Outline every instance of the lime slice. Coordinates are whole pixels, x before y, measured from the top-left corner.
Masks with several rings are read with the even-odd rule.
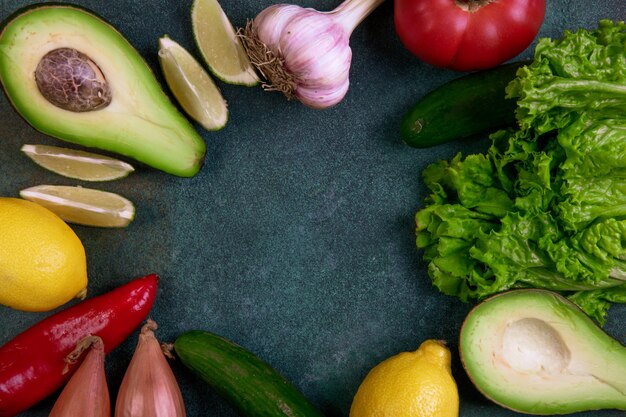
[[[208,74],[189,52],[180,45],[165,35],[159,41],[159,61],[168,85],[181,106],[187,114],[208,130],[218,130],[224,127],[228,119],[228,111],[227,106],[218,88]]]
[[[41,185],[21,190],[19,195],[25,199],[39,204],[49,209],[67,222],[88,226],[107,227],[126,227],[133,220],[135,212],[134,205],[128,200],[117,194],[81,187],[46,185]]]
[[[258,84],[259,80],[251,63],[231,23],[219,4],[216,0],[194,0],[191,12],[193,33],[198,47],[205,61],[214,75],[226,83],[250,86]]]
[[[22,146],[21,150],[31,159],[40,166],[50,171],[65,177],[87,181],[109,181],[124,178],[135,169],[128,163],[109,157],[83,151],[47,145],[36,145],[28,144]]]

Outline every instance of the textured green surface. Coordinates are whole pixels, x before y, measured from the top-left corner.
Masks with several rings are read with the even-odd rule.
[[[353,61],[350,92],[342,103],[333,109],[318,112],[259,89],[219,84],[231,112],[227,128],[214,134],[199,129],[207,143],[207,162],[197,177],[184,180],[143,167],[126,179],[96,186],[101,189],[121,193],[137,205],[137,217],[127,230],[109,230],[74,227],[87,249],[91,294],[99,294],[140,275],[155,272],[163,277],[152,317],[162,326],[156,335],[170,341],[187,329],[201,328],[223,335],[261,356],[303,391],[328,417],[346,416],[356,388],[369,369],[384,358],[403,350],[414,350],[426,338],[446,339],[454,353],[453,372],[460,385],[461,416],[515,416],[482,398],[467,380],[456,355],[459,326],[470,307],[433,290],[414,245],[413,216],[425,196],[419,173],[427,164],[460,151],[483,151],[487,145],[485,139],[415,150],[401,143],[398,131],[401,118],[420,96],[459,74],[422,64],[403,49],[393,30],[392,3],[388,1],[358,28],[352,37]],[[157,62],[157,39],[165,33],[197,55],[190,28],[190,1],[92,1],[79,2],[109,20],[136,46],[162,81]],[[40,169],[18,151],[23,143],[63,144],[34,131],[12,110],[6,98],[0,96],[0,196],[17,196],[20,189],[39,184],[78,184]],[[626,18],[623,0],[604,0],[592,3],[581,0],[550,0],[541,36],[559,36],[564,29],[593,28],[599,18]],[[172,364],[181,384],[190,416],[234,417],[235,413],[179,363]],[[114,398],[136,342],[135,335],[107,358],[108,385]],[[0,344],[45,316],[0,308]],[[237,26],[273,2],[253,0],[223,0],[223,7]],[[614,306],[605,329],[620,340],[625,340],[626,307]],[[29,2],[0,0],[0,20]],[[46,417],[54,401],[52,397],[23,415]],[[298,3],[326,11],[338,2],[309,0]],[[586,413],[590,416],[613,417],[623,413],[610,411]]]

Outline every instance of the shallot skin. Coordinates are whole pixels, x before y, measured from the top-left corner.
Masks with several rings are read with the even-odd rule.
[[[183,398],[175,377],[153,332],[157,327],[155,322],[149,319],[147,323],[143,326],[135,352],[122,381],[116,403],[115,417],[186,417]]]

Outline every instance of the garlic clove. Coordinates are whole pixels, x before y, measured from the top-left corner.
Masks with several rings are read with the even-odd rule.
[[[347,78],[341,86],[334,86],[329,89],[322,89],[314,87],[299,86],[296,91],[296,95],[303,104],[315,109],[322,109],[334,106],[340,102],[345,96],[349,87],[349,82]]]
[[[289,23],[293,16],[300,12],[301,7],[293,5],[282,5],[278,4],[269,7],[262,11],[254,20],[254,27],[260,40],[271,49],[274,54],[280,55],[279,48],[271,48],[274,45],[278,45],[280,38],[285,26]],[[269,21],[271,24],[264,23]]]
[[[180,389],[173,373],[153,332],[158,326],[154,321],[148,320],[141,330],[138,343],[119,390],[115,411],[115,417],[186,417],[183,398]]]
[[[68,364],[75,362],[85,350],[90,349],[85,358],[68,382],[55,403],[48,417],[110,417],[110,398],[104,368],[104,346],[102,340],[96,336],[89,336],[77,343],[77,348],[65,359]]]

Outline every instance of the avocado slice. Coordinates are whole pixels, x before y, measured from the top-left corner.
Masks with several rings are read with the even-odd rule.
[[[190,123],[172,103],[141,56],[115,28],[88,10],[74,6],[40,4],[19,10],[7,20],[0,34],[0,81],[10,101],[19,114],[36,129],[46,134],[69,142],[110,151],[130,157],[153,167],[178,176],[191,177],[198,172],[204,160],[205,143]]]
[[[520,412],[532,414],[561,414],[600,409],[626,409],[626,348],[603,331],[573,303],[556,293],[545,290],[514,290],[491,297],[474,308],[465,319],[460,333],[460,352],[463,365],[472,382],[488,398],[504,407]]]

